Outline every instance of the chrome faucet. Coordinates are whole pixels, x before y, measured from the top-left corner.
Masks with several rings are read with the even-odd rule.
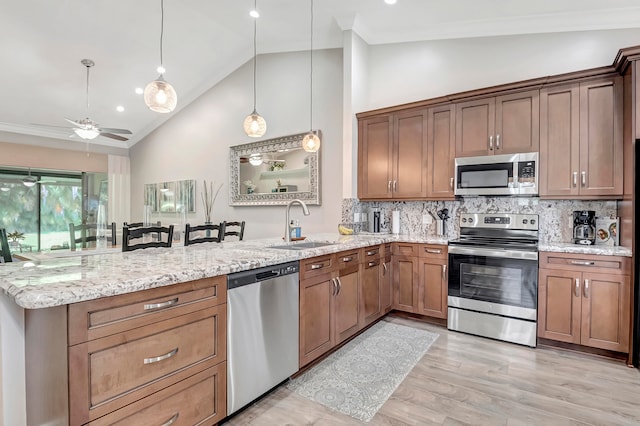
[[[309,215],[310,213],[306,204],[302,200],[298,199],[295,199],[288,202],[286,209],[285,224],[285,231],[284,242],[291,242],[290,215],[290,209],[293,204],[299,204],[302,208],[305,216]]]

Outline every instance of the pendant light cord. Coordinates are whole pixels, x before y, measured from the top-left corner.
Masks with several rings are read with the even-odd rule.
[[[161,0],[161,21],[160,42],[160,65],[163,69],[163,42],[164,22],[164,0]],[[161,75],[163,74],[162,72]]]
[[[313,14],[314,6],[313,8],[314,2],[311,0],[310,26],[310,86],[310,132],[314,131],[313,130],[313,126],[312,122],[313,116],[313,32],[314,12]]]
[[[254,48],[253,69],[253,93],[254,115],[256,112],[256,73],[257,51],[257,39],[256,35],[257,29],[257,18],[254,18],[254,23],[253,44]],[[257,0],[254,0],[254,10],[258,11],[257,10]]]
[[[87,69],[86,78],[86,102],[87,116],[89,112],[89,78],[90,66],[86,65],[86,71]]]

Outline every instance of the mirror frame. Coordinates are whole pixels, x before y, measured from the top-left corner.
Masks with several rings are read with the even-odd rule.
[[[313,153],[309,153],[309,166],[310,192],[291,192],[240,194],[240,157],[260,153],[274,152],[285,149],[300,148],[302,140],[307,132],[260,141],[230,147],[229,206],[250,206],[283,205],[294,199],[299,199],[310,205],[321,205],[320,151]],[[320,130],[314,131],[321,137]]]

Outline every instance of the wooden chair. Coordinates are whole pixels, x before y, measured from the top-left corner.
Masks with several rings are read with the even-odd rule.
[[[70,247],[71,251],[76,251],[76,245],[80,243],[82,248],[87,248],[89,243],[97,241],[98,224],[93,223],[91,224],[84,224],[76,225],[70,222],[69,226],[70,238]],[[111,224],[106,226],[105,232],[107,241],[111,243],[112,247],[116,245],[116,225],[114,221]],[[76,237],[76,233],[80,233],[80,237]]]
[[[190,224],[186,224],[185,229],[184,245],[187,246],[191,244],[207,242],[215,242],[219,243],[223,240],[224,232],[224,223],[217,224],[207,224],[196,226],[191,226]],[[190,234],[198,231],[198,234],[192,235]],[[210,236],[206,236],[207,230]],[[204,232],[205,236],[203,236],[202,232]]]
[[[236,221],[230,221],[228,222],[227,221],[223,222],[223,226],[224,224],[223,240],[228,236],[237,236],[239,240],[243,240],[244,231],[245,225],[245,221],[240,222]]]
[[[0,250],[1,256],[4,262],[11,262],[13,261],[8,242],[7,233],[5,228],[0,228]]]
[[[174,225],[169,225],[168,227],[156,226],[130,228],[126,226],[123,229],[123,235],[122,250],[123,252],[154,247],[168,248],[172,246]],[[146,234],[152,234],[156,233],[158,238],[154,241],[144,242],[143,237]],[[140,242],[132,244],[132,240],[137,240],[138,238]],[[166,236],[166,242],[165,240],[164,236]]]

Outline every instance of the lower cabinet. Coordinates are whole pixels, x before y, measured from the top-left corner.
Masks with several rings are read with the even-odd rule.
[[[403,243],[394,243],[392,247],[393,254],[392,259],[393,281],[395,285],[394,294],[393,309],[443,319],[447,319],[447,295],[448,291],[447,268],[447,247],[443,245]]]
[[[378,271],[379,271],[380,289],[380,294],[381,314],[383,315],[391,311],[393,302],[392,271],[392,265],[391,261],[392,257],[391,250],[391,244],[389,243],[383,245],[382,264]]]
[[[382,309],[382,301],[381,297],[383,292],[380,271],[382,264],[381,258],[383,247],[376,246],[363,249],[362,252],[362,293],[361,322],[364,327],[380,318],[383,314]]]
[[[538,295],[538,337],[613,351],[628,353],[630,333],[630,259],[622,257],[586,255],[577,255],[545,252],[540,254],[539,288]]]

